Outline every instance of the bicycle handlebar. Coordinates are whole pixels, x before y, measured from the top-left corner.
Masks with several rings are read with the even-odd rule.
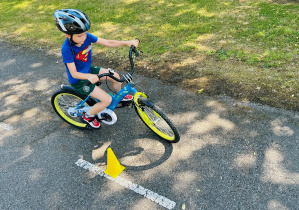
[[[98,76],[99,79],[103,77],[107,76],[117,81],[117,82],[121,82],[128,81],[128,79],[132,79],[131,75],[134,73],[134,63],[132,55],[132,51],[134,54],[134,58],[139,56],[139,52],[137,51],[136,47],[132,45],[130,48],[129,55],[129,59],[131,66],[131,72],[126,75],[121,79],[119,79],[113,76],[114,74],[114,70],[109,69],[109,73],[106,73],[99,75]],[[83,91],[85,87],[90,85],[92,83],[88,80],[84,83]]]

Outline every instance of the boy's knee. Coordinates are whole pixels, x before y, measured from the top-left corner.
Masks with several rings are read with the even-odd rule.
[[[104,106],[109,106],[112,101],[112,98],[109,94],[105,99],[106,100],[101,101],[106,105]]]
[[[108,103],[109,106],[112,101],[112,98],[109,94],[109,98],[107,103]]]

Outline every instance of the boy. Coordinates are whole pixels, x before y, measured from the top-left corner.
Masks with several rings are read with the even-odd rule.
[[[114,47],[129,46],[134,45],[137,49],[139,42],[138,40],[125,41],[109,40],[99,38],[87,32],[90,28],[90,22],[88,16],[81,11],[76,9],[61,9],[54,12],[56,24],[59,30],[65,33],[67,38],[64,42],[61,49],[63,60],[65,64],[68,76],[68,80],[72,87],[82,94],[88,95],[89,94],[101,101],[96,104],[87,112],[82,114],[81,121],[84,122],[94,128],[100,128],[100,124],[97,120],[94,115],[104,109],[110,104],[112,99],[111,96],[99,87],[95,85],[99,80],[97,75],[110,72],[106,69],[97,67],[91,65],[92,47],[92,42],[107,47]],[[112,85],[111,86],[113,91],[118,92],[121,88],[121,84],[117,82],[109,77],[104,77],[100,79],[111,81]],[[85,92],[83,89],[84,84],[88,79],[91,83],[89,92]],[[124,100],[132,100],[133,97],[128,94]],[[114,76],[119,79],[119,75],[115,72]]]

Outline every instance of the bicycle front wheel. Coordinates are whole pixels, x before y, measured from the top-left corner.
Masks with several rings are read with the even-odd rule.
[[[179,134],[176,128],[173,124],[168,118],[160,109],[160,108],[155,105],[151,105],[143,103],[137,100],[136,102],[135,100],[135,109],[138,115],[145,124],[146,125],[154,132],[159,136],[165,140],[170,141],[168,142],[174,143],[179,142],[180,138]]]

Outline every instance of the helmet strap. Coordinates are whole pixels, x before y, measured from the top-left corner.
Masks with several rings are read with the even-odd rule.
[[[77,43],[73,41],[73,35],[72,33],[70,38],[71,44],[76,45]]]
[[[73,55],[74,55],[74,51],[73,50],[72,45],[76,45],[77,43],[73,41],[73,34],[71,34],[70,40],[71,46],[71,50]]]

